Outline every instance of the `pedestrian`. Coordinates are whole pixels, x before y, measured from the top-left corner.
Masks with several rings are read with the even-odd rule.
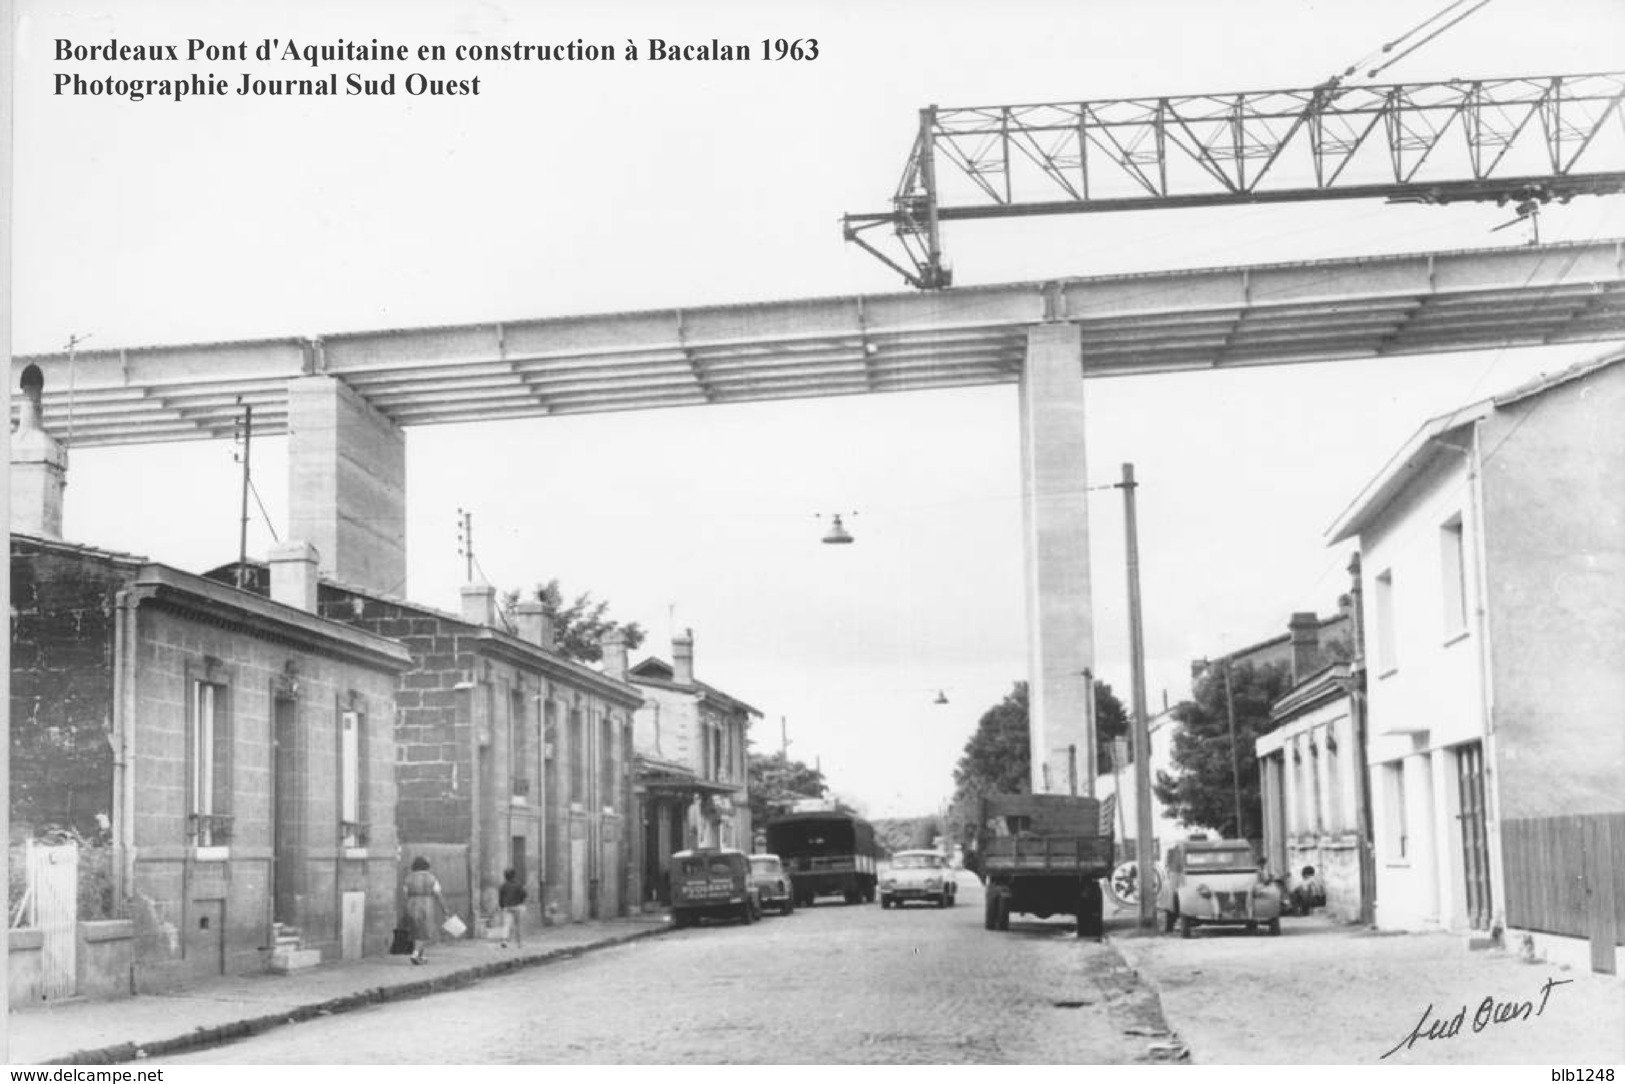
[[[515,869],[507,869],[504,874],[504,881],[498,891],[498,902],[504,916],[504,931],[502,947],[506,948],[509,938],[514,939],[517,948],[523,946],[522,930],[524,907],[527,897],[526,889],[520,884]]]
[[[1302,868],[1298,884],[1292,889],[1291,900],[1295,914],[1306,916],[1310,914],[1313,908],[1326,905],[1325,889],[1313,866],[1307,865]]]
[[[420,855],[412,861],[410,870],[403,884],[407,922],[413,942],[413,952],[409,958],[414,965],[426,963],[426,945],[436,937],[437,917],[447,911],[439,881],[430,871],[430,862]]]

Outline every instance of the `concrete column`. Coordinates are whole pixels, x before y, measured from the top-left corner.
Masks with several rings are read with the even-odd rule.
[[[1094,779],[1087,769],[1094,739],[1088,716],[1086,670],[1093,670],[1094,656],[1090,582],[1083,384],[1079,328],[1071,324],[1046,324],[1029,328],[1026,358],[1019,387],[1023,513],[1033,792],[1066,794],[1069,784],[1069,748],[1076,747],[1079,794],[1092,796]]]
[[[405,432],[340,381],[328,376],[307,376],[289,381],[289,537],[311,541],[320,554],[320,573],[343,583],[397,596],[405,592]]]

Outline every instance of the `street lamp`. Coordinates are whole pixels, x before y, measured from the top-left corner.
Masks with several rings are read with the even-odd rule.
[[[836,545],[851,544],[854,540],[853,536],[844,527],[840,514],[833,514],[830,528],[821,540],[823,544]],[[857,515],[854,511],[851,515]]]

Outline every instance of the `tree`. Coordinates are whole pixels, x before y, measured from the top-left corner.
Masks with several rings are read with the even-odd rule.
[[[828,785],[821,771],[798,760],[787,759],[783,752],[770,755],[750,753],[747,762],[749,802],[753,824],[759,826],[798,799],[824,797]]]
[[[1223,664],[1208,668],[1192,687],[1193,699],[1177,705],[1172,712],[1179,725],[1174,734],[1172,757],[1176,772],[1158,772],[1153,791],[1173,816],[1186,825],[1208,825],[1230,839],[1258,839],[1263,835],[1258,765],[1253,752],[1256,738],[1274,729],[1269,708],[1291,685],[1290,668],[1284,663],[1263,666],[1247,664],[1229,666],[1229,678],[1235,713],[1236,753],[1233,761]],[[1240,826],[1236,817],[1236,776],[1240,778]]]
[[[1112,742],[1116,739],[1129,737],[1130,723],[1128,712],[1123,704],[1114,694],[1110,685],[1097,680],[1095,684],[1095,725],[1096,765],[1099,772],[1104,773],[1111,770]],[[1132,759],[1132,747],[1129,755]]]
[[[1028,687],[1026,682],[1016,682],[1002,701],[983,713],[975,733],[968,741],[954,773],[955,788],[954,803],[956,808],[968,812],[984,795],[1026,793],[1030,791],[1031,762]]]
[[[965,825],[977,822],[976,808],[984,795],[1028,793],[1031,788],[1031,749],[1028,689],[1027,682],[1017,682],[1005,699],[984,713],[955,770],[955,793],[949,827],[954,830],[957,839]],[[1097,763],[1103,770],[1107,764],[1111,739],[1128,734],[1128,714],[1109,686],[1097,680],[1094,684]]]
[[[618,629],[625,634],[628,651],[636,650],[643,642],[647,633],[636,622],[624,623],[607,618],[609,602],[595,601],[589,592],[583,592],[567,605],[558,579],[554,578],[543,584],[537,584],[526,598],[518,589],[504,592],[501,599],[502,613],[511,622],[520,601],[540,601],[554,622],[557,648],[570,658],[584,662],[596,662],[602,659],[601,638],[612,630]]]

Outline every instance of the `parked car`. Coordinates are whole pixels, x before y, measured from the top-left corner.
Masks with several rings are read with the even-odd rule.
[[[748,925],[760,918],[760,907],[752,879],[749,859],[743,852],[731,849],[700,848],[676,852],[671,857],[670,871],[673,926],[690,926],[703,919],[737,919]]]
[[[882,908],[899,907],[908,900],[933,900],[939,907],[953,906],[957,890],[954,873],[946,858],[938,852],[929,850],[910,850],[896,853],[891,857],[889,869],[880,878],[879,895]]]
[[[785,870],[779,856],[772,854],[754,854],[749,857],[752,880],[761,910],[776,909],[780,915],[790,915],[795,907],[793,880],[789,872]]]
[[[1194,839],[1170,846],[1165,861],[1166,874],[1158,894],[1157,906],[1163,917],[1164,930],[1171,932],[1177,922],[1183,938],[1189,938],[1196,925],[1239,925],[1254,933],[1262,927],[1272,935],[1279,935],[1282,898],[1278,887],[1262,879],[1260,865],[1250,844],[1245,841]]]

